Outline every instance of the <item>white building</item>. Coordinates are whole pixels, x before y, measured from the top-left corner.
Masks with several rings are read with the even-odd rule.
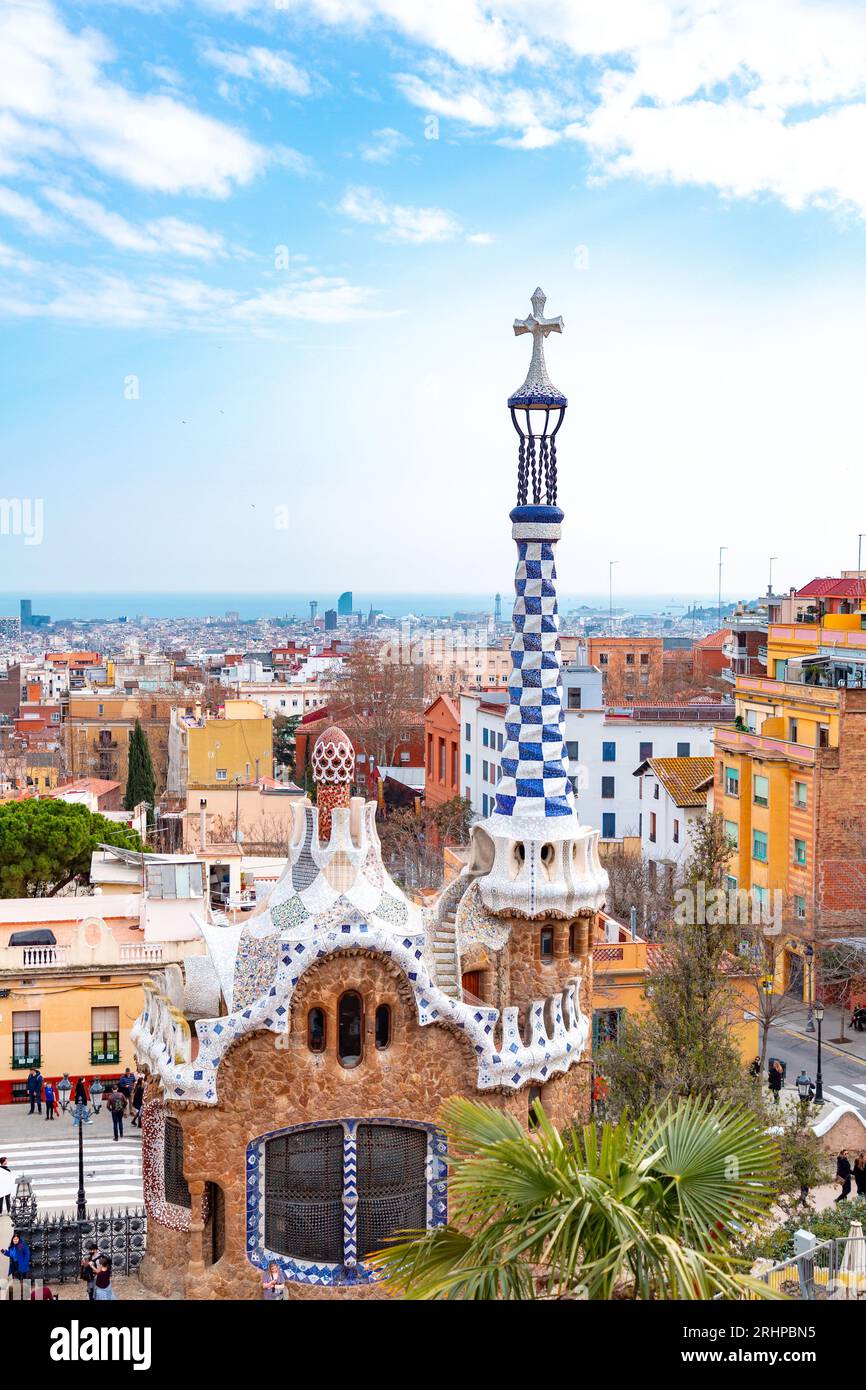
[[[642,805],[637,767],[652,757],[683,758],[712,756],[714,726],[734,719],[733,705],[716,702],[635,703],[625,707],[605,707],[602,695],[602,673],[597,667],[574,665],[563,669],[563,698],[570,774],[574,783],[581,823],[600,830],[603,841],[642,835]],[[460,765],[460,789],[478,816],[487,816],[493,807],[502,749],[504,744],[507,691],[461,692]]]
[[[713,758],[705,756],[687,757],[653,757],[644,761],[636,771],[642,806],[642,850],[651,867],[651,879],[663,869],[671,886],[674,873],[691,852],[691,829],[694,823],[705,818],[707,811],[707,790],[712,786]]]
[[[281,680],[268,684],[262,684],[254,682],[241,682],[236,687],[241,699],[253,699],[259,703],[268,717],[273,718],[276,714],[290,717],[302,717],[309,712],[327,704],[327,691],[315,681],[285,684]]]

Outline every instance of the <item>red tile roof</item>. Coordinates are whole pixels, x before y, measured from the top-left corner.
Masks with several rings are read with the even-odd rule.
[[[695,644],[695,646],[704,649],[721,649],[731,636],[731,630],[723,628],[711,633],[700,639]]]
[[[866,598],[866,580],[855,578],[816,577],[796,593],[794,597],[801,598],[816,597]]]

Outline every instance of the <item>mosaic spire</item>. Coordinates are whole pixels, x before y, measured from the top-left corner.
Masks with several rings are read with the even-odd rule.
[[[512,534],[518,548],[511,648],[512,670],[509,681],[505,744],[494,812],[503,817],[553,818],[574,816],[574,793],[567,772],[554,549],[561,535],[562,512],[555,504],[556,487],[554,437],[561,424],[568,401],[550,382],[544,359],[543,341],[551,331],[562,332],[562,317],[544,318],[545,295],[538,288],[532,297],[533,313],[525,320],[515,320],[514,334],[532,333],[533,346],[527,382],[507,402],[520,439],[517,506],[511,511]],[[531,482],[533,502],[526,501]]]

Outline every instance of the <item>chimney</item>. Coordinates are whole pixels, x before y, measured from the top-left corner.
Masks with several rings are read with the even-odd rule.
[[[199,840],[199,850],[205,853],[207,846],[207,802],[206,798],[200,798],[200,805]]]

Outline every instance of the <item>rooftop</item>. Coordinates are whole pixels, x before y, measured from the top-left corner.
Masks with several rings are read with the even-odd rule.
[[[866,599],[866,580],[859,578],[816,577],[806,585],[795,593],[796,598],[818,597],[823,598],[832,597],[862,599]]]
[[[671,757],[651,758],[644,761],[636,771],[635,776],[650,770],[655,775],[677,807],[704,807],[707,795],[699,789],[713,774],[713,758],[706,756],[690,757]]]

